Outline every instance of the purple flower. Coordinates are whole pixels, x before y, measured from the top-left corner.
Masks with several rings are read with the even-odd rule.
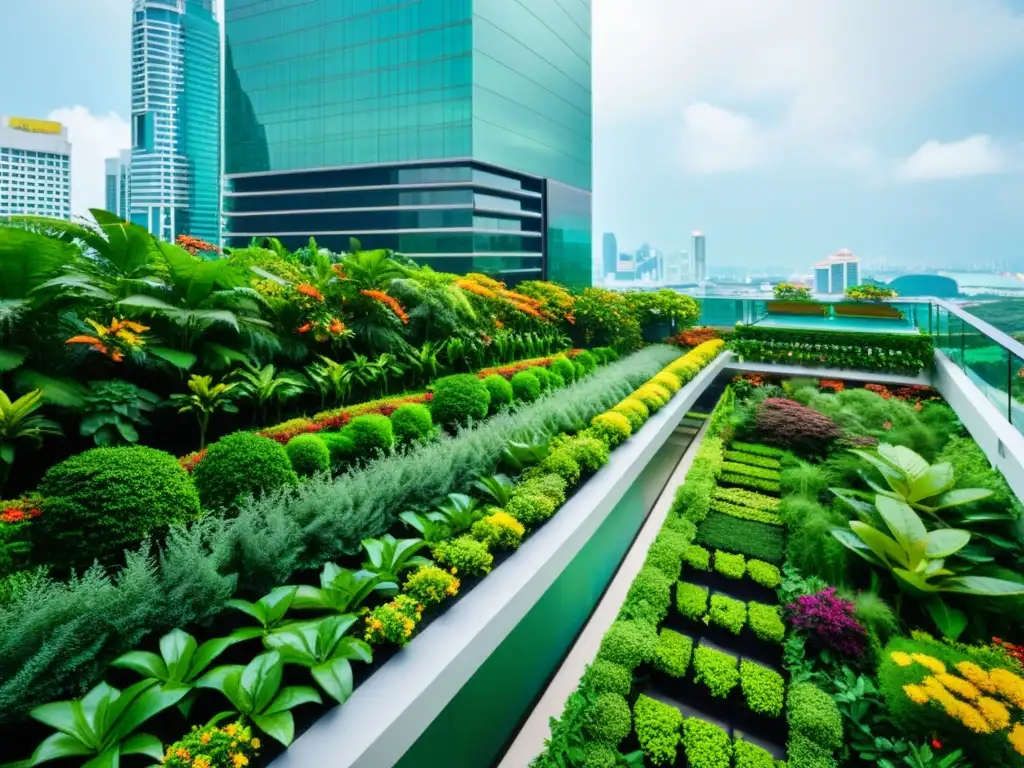
[[[814,638],[827,647],[847,656],[860,656],[865,650],[867,639],[866,629],[854,617],[854,604],[850,601],[837,597],[835,587],[830,587],[815,594],[802,596],[786,606],[786,615],[792,626],[806,630]]]

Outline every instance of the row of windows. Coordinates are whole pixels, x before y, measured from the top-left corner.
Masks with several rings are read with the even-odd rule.
[[[523,259],[523,267],[537,267],[536,260],[541,257],[541,239],[537,237],[523,237],[515,235],[460,233],[391,233],[375,234],[359,233],[358,238],[364,250],[387,248],[401,253],[422,255],[428,258],[430,254],[465,254],[470,257],[473,253],[489,254],[496,253],[515,254],[517,259]],[[226,237],[231,246],[246,246],[252,236],[274,235],[288,248],[297,248],[308,244],[309,235],[313,234],[320,246],[338,250],[348,250],[350,234],[332,234],[328,232],[296,233],[249,230],[245,231],[234,230],[235,234],[227,233]],[[445,271],[451,269],[449,257],[444,257]]]
[[[50,161],[56,161],[61,162],[66,166],[69,160],[69,156],[65,154],[55,153],[42,151],[26,150],[14,148],[0,148],[0,159],[19,158],[32,158]]]
[[[373,231],[415,229],[440,229],[459,228],[519,233],[526,237],[540,235],[541,219],[475,215],[472,208],[460,209],[379,210],[351,212],[332,210],[322,212],[270,213],[254,215],[240,215],[237,206],[234,211],[224,211],[230,222],[229,229],[235,232],[286,232]]]

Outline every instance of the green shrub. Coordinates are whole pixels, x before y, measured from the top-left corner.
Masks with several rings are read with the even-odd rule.
[[[791,734],[800,734],[828,750],[838,749],[843,744],[843,731],[841,715],[835,702],[828,694],[809,683],[794,683],[789,687],[787,709],[787,718],[790,728]]]
[[[331,461],[330,451],[324,441],[318,434],[301,434],[293,438],[285,445],[285,449],[292,466],[298,476],[307,477],[330,471]]]
[[[775,643],[782,643],[785,635],[785,626],[782,621],[778,607],[750,601],[748,605],[748,623],[755,635],[763,641]]]
[[[731,579],[740,579],[744,576],[746,569],[746,563],[743,555],[737,554],[731,554],[719,551],[715,553],[714,560],[714,567],[715,571],[724,576]]]
[[[636,398],[630,397],[617,404],[611,411],[619,413],[627,418],[634,433],[638,431],[648,419],[650,414],[649,410],[645,404]]]
[[[530,494],[546,496],[552,500],[558,507],[565,503],[567,483],[560,475],[549,473],[547,474],[537,474],[517,484],[513,492],[513,496],[517,494]]]
[[[798,733],[791,733],[787,746],[787,768],[836,768],[837,763],[833,755],[833,751],[822,747]]]
[[[452,429],[460,425],[464,425],[471,420],[478,421],[486,417],[490,406],[490,395],[488,389],[478,377],[472,374],[459,374],[441,378],[434,383],[431,407],[434,422],[448,429]]]
[[[551,387],[551,375],[547,368],[539,366],[533,366],[525,369],[525,372],[533,374],[537,379],[540,385],[540,390],[542,393],[549,390]]]
[[[781,487],[789,494],[798,494],[810,499],[816,499],[828,489],[834,482],[829,467],[825,464],[815,464],[804,462],[800,462],[795,466],[784,469],[781,474]]]
[[[581,471],[579,463],[568,446],[562,446],[550,452],[541,462],[531,469],[531,473],[551,473],[561,476],[566,482],[568,486],[574,486],[579,482]]]
[[[748,708],[756,713],[772,717],[779,717],[782,713],[785,691],[785,681],[778,672],[745,659],[740,663],[740,675],[741,689]]]
[[[843,583],[847,578],[851,555],[848,549],[832,536],[831,532],[834,527],[848,527],[849,520],[846,514],[800,497],[792,497],[785,500],[781,512],[789,527],[786,552],[788,561],[806,574],[819,576],[830,583]]]
[[[691,568],[702,571],[709,571],[711,553],[705,548],[695,544],[691,544],[685,551],[683,557],[684,563]]]
[[[781,582],[781,573],[778,567],[756,559],[752,559],[747,562],[747,573],[751,579],[760,585],[770,589],[776,589]]]
[[[582,364],[578,362],[573,361],[573,365],[575,373],[575,378],[577,382],[587,375],[587,372]]]
[[[660,623],[667,614],[671,601],[671,586],[672,582],[668,576],[656,568],[647,567],[640,570],[634,579],[623,605],[623,610],[629,610],[642,601],[646,601],[656,616],[654,623]]]
[[[601,364],[608,364],[615,361],[619,358],[618,352],[613,347],[598,347],[591,350],[591,352],[599,362]]]
[[[752,466],[778,470],[783,466],[779,459],[735,450],[729,450],[725,452],[724,458],[729,461],[732,461]]]
[[[672,506],[673,511],[686,517],[699,524],[705,519],[714,493],[718,476],[721,470],[722,442],[716,438],[705,438],[702,442],[684,482],[676,491]]]
[[[593,354],[589,351],[584,350],[574,357],[574,362],[581,365],[585,374],[591,374],[597,367],[597,360]]]
[[[537,399],[542,391],[539,379],[527,369],[526,371],[521,371],[512,376],[510,382],[515,400],[529,403]]]
[[[667,389],[657,384],[648,383],[639,388],[632,396],[642,402],[652,414],[666,405],[671,397]]]
[[[557,356],[551,362],[549,366],[549,371],[562,377],[566,383],[572,383],[575,379],[575,370],[571,361],[566,356]]]
[[[403,586],[403,592],[425,606],[437,605],[458,593],[460,582],[451,572],[433,565],[423,565],[408,575]]]
[[[695,717],[685,718],[682,731],[682,744],[689,768],[730,768],[732,756],[732,744],[727,733],[719,727]]]
[[[270,439],[246,432],[238,432],[220,439],[210,446],[206,456],[193,470],[192,477],[203,506],[208,509],[233,507],[240,497],[250,494],[257,496],[285,487],[297,485],[298,479],[291,465],[284,447]]]
[[[783,521],[779,516],[772,513],[761,511],[715,499],[711,502],[710,509],[711,511],[739,519],[763,523],[769,525],[782,525]]]
[[[527,529],[532,529],[552,516],[557,508],[555,501],[550,497],[536,493],[525,493],[519,491],[514,493],[506,508],[507,512]]]
[[[525,526],[505,510],[495,509],[487,516],[473,523],[470,534],[477,540],[485,544],[489,550],[513,550],[519,547],[525,534]]]
[[[734,441],[731,446],[734,451],[740,451],[748,454],[752,454],[779,459],[788,453],[783,449],[767,445],[737,441]]]
[[[631,436],[633,428],[628,418],[621,412],[610,411],[598,415],[591,420],[590,427],[591,431],[607,444],[611,449],[624,442]]]
[[[615,768],[618,764],[618,751],[606,743],[602,742],[589,741],[584,744],[582,748],[582,757],[583,759],[582,768]]]
[[[665,527],[657,536],[648,551],[644,567],[653,567],[658,569],[673,581],[677,580],[680,575],[683,555],[689,546],[690,539],[684,534]]]
[[[395,445],[395,437],[391,420],[382,414],[366,414],[355,417],[342,431],[351,442],[351,454],[354,459],[364,459],[376,457],[391,452]]]
[[[338,469],[348,462],[353,458],[353,445],[350,435],[346,433],[342,430],[337,432],[322,432],[317,433],[328,449],[330,458],[331,466]]]
[[[655,766],[671,765],[675,763],[683,718],[682,714],[676,707],[656,700],[641,694],[634,705],[634,727],[640,747]]]
[[[483,383],[490,396],[489,409],[490,413],[495,413],[503,408],[511,405],[514,399],[513,387],[506,378],[498,374],[491,374],[483,379]]]
[[[485,545],[468,535],[464,535],[452,540],[440,542],[433,547],[432,554],[437,563],[449,569],[454,568],[454,573],[459,575],[474,576],[481,576],[489,573],[493,562],[493,557]]]
[[[733,747],[735,759],[735,768],[776,768],[776,762],[772,755],[762,748],[741,739],[736,739],[733,743]]]
[[[696,537],[697,527],[692,521],[680,515],[670,512],[666,518],[664,525],[664,529],[680,533],[690,542]],[[688,550],[684,550],[684,555]]]
[[[698,531],[697,542],[711,548],[727,550],[744,554],[746,556],[774,563],[782,562],[785,534],[781,527],[763,524],[758,522],[743,520],[714,511],[701,525]]]
[[[768,493],[780,493],[781,487],[779,482],[730,473],[723,473],[720,478],[720,483],[731,485],[744,487]]]
[[[596,659],[587,669],[583,677],[582,686],[591,688],[598,693],[608,692],[628,697],[632,686],[632,675],[630,670],[623,666],[606,660]]]
[[[579,465],[583,469],[592,473],[597,471],[609,461],[609,452],[608,445],[601,439],[595,436],[577,435],[566,442],[560,450],[566,450]]]
[[[758,478],[778,483],[781,479],[781,473],[777,470],[751,466],[725,460],[721,467],[724,472]]]
[[[767,512],[778,512],[782,502],[777,498],[770,497],[759,493],[737,488],[719,488],[715,489],[714,494],[715,498],[732,504],[744,506],[752,509]]]
[[[566,383],[565,379],[561,376],[557,374],[553,373],[549,371],[549,380],[551,389],[560,389],[565,387]]]
[[[31,524],[30,532],[34,543],[33,558],[62,568],[88,566],[95,558],[105,563],[119,560],[125,547],[134,548],[149,536],[163,533],[171,524],[188,522],[200,513],[199,497],[188,475],[171,454],[142,446],[93,448],[63,461],[48,469],[37,490],[45,500],[44,514]],[[274,443],[281,453],[286,467],[291,472],[283,448]]]
[[[713,594],[710,601],[709,619],[710,623],[721,627],[735,635],[739,635],[746,622],[746,606],[743,602],[721,594]]]
[[[700,644],[694,652],[694,681],[706,685],[712,696],[725,699],[740,681],[740,676],[737,666],[738,661],[736,657],[731,655]]]
[[[708,588],[691,583],[679,582],[676,588],[676,604],[678,612],[685,617],[696,620],[701,620],[707,611],[708,599]]]
[[[662,628],[660,631],[653,661],[653,666],[660,671],[672,677],[683,678],[688,670],[692,653],[692,638],[667,628]]]
[[[619,620],[614,622],[604,634],[597,658],[619,664],[630,670],[652,659],[657,646],[658,638],[655,628],[645,623]]]
[[[628,704],[623,696],[612,693],[601,693],[596,696],[585,714],[583,727],[586,734],[594,740],[616,746],[631,733],[632,721],[631,715]]]
[[[408,445],[426,441],[433,435],[434,427],[430,409],[423,404],[410,403],[398,407],[390,417],[393,434],[399,444]]]

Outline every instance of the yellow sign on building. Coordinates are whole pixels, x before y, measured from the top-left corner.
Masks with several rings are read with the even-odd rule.
[[[60,134],[63,126],[60,122],[27,118],[11,117],[9,120],[9,126],[13,128],[36,133],[53,134]]]

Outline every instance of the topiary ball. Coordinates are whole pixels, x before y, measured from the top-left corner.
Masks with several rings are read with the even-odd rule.
[[[575,373],[575,380],[579,380],[586,376],[587,372],[584,366],[581,363],[573,361],[573,365]]]
[[[430,410],[426,405],[412,403],[400,406],[391,415],[391,425],[395,439],[398,443],[406,445],[424,442],[430,438],[435,430]]]
[[[512,386],[507,379],[499,374],[492,374],[483,379],[483,383],[490,395],[490,412],[494,413],[504,407],[512,404],[514,396]]]
[[[643,402],[633,397],[630,397],[625,399],[613,408],[613,412],[619,413],[625,416],[629,421],[633,432],[638,431],[644,424],[650,416],[650,410]]]
[[[591,431],[606,443],[610,448],[614,448],[630,437],[632,433],[632,426],[626,415],[612,411],[599,414],[592,419],[590,425]]]
[[[204,508],[209,509],[234,507],[240,497],[250,494],[256,497],[283,487],[297,485],[298,478],[291,465],[285,448],[273,440],[247,432],[237,432],[220,439],[210,446],[206,456],[193,470],[192,477]]]
[[[352,459],[353,451],[353,447],[351,437],[342,430],[337,432],[321,432],[319,436],[325,444],[329,451],[331,466],[336,469]]]
[[[566,387],[566,382],[564,378],[558,374],[549,371],[550,387],[552,389],[558,389]]]
[[[553,359],[549,366],[549,371],[562,377],[566,383],[572,383],[575,379],[575,369],[571,361],[566,356],[558,356]]]
[[[292,466],[299,477],[308,477],[330,470],[331,459],[330,452],[325,442],[318,434],[302,434],[293,438],[286,444],[285,449]]]
[[[537,376],[528,371],[521,371],[513,376],[510,382],[516,400],[527,402],[531,402],[535,400],[539,397],[541,390],[541,386]]]
[[[489,390],[477,376],[470,374],[460,374],[442,378],[435,382],[432,403],[432,414],[435,422],[449,429],[466,424],[470,419],[481,420],[487,416],[490,400]]]
[[[341,432],[351,441],[351,458],[360,459],[374,458],[383,453],[389,453],[395,447],[395,437],[391,420],[387,417],[380,414],[365,414],[354,418]]]
[[[526,369],[526,372],[532,373],[538,380],[541,388],[541,393],[546,391],[551,388],[550,373],[546,368],[539,366],[532,366]]]
[[[591,352],[584,350],[574,357],[574,361],[582,366],[585,372],[589,374],[595,370],[598,364],[595,356]]]
[[[31,528],[35,541],[34,554],[50,564],[74,567],[89,566],[95,558],[105,563],[119,560],[122,549],[134,546],[173,523],[189,521],[200,513],[200,498],[188,474],[171,454],[148,447],[132,446],[95,448],[72,457],[49,468],[37,490],[44,499],[43,513]]]

